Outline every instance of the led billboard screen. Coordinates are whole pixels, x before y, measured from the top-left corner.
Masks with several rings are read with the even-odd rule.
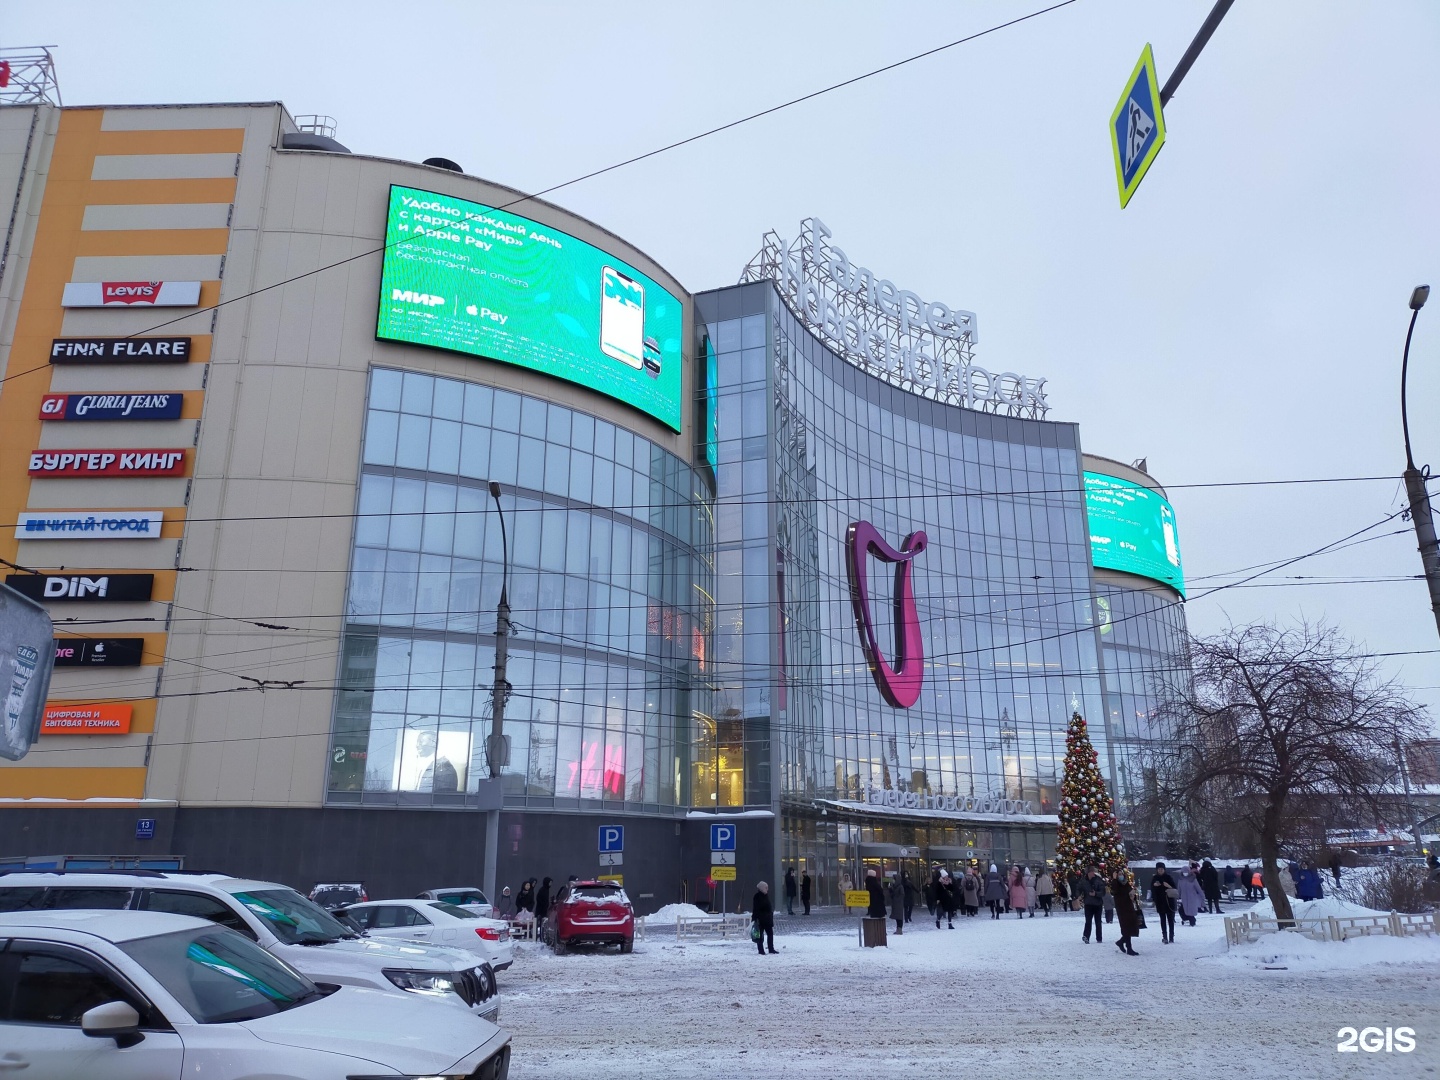
[[[1164,584],[1184,595],[1184,581],[1174,513],[1167,500],[1150,488],[1108,475],[1086,472],[1084,478],[1093,566],[1146,577]]]
[[[391,186],[377,327],[379,339],[442,348],[514,364],[588,387],[641,410],[677,431],[681,429],[681,372],[682,306],[679,300],[635,267],[577,238],[523,216],[454,197],[401,186]]]

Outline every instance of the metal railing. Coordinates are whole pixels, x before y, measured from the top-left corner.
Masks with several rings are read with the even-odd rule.
[[[1224,917],[1227,949],[1243,944],[1255,942],[1261,935],[1282,932],[1294,932],[1322,941],[1344,941],[1365,936],[1387,936],[1402,937],[1424,935],[1440,935],[1440,913],[1420,914],[1402,914],[1392,911],[1387,914],[1364,916],[1332,916],[1283,920],[1246,913],[1236,917]]]

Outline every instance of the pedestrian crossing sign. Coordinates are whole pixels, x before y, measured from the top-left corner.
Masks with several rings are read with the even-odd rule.
[[[1151,45],[1147,43],[1111,117],[1111,136],[1121,207],[1126,206],[1164,143],[1166,133],[1154,60]]]

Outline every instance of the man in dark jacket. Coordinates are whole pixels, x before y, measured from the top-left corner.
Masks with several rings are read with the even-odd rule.
[[[1150,896],[1155,906],[1162,933],[1162,943],[1173,943],[1175,930],[1175,908],[1178,895],[1178,885],[1174,877],[1169,874],[1165,864],[1159,861],[1156,865],[1150,884]]]
[[[901,872],[901,880],[904,899],[904,919],[906,923],[911,922],[915,900],[918,891],[906,870]]]
[[[1209,860],[1204,860],[1198,876],[1206,901],[1206,910],[1210,913],[1221,914],[1220,901],[1221,897],[1219,873]]]
[[[757,947],[760,955],[766,955],[767,938],[769,954],[777,954],[774,944],[774,916],[772,902],[768,895],[768,883],[762,881],[757,884],[757,890],[752,900],[752,923],[760,932],[756,940]]]
[[[812,882],[808,870],[802,871],[800,885],[800,897],[803,907],[803,914],[808,916],[810,914],[812,889]]]
[[[1245,893],[1245,900],[1252,901],[1256,899],[1253,883],[1253,871],[1249,864],[1244,864],[1240,871],[1240,884]]]
[[[868,917],[884,919],[887,913],[884,893],[878,878],[877,871],[873,868],[866,870],[866,880],[865,885],[868,895],[868,906],[867,913]]]
[[[1082,893],[1085,922],[1082,941],[1087,944],[1090,940],[1091,928],[1093,924],[1096,943],[1103,941],[1102,931],[1104,899],[1107,892],[1106,884],[1097,867],[1092,864],[1087,871],[1087,875],[1082,884]]]
[[[794,905],[798,890],[794,868],[792,867],[786,870],[784,886],[788,917],[794,915]]]
[[[890,893],[890,913],[896,924],[895,931],[897,935],[903,934],[904,918],[904,908],[905,896],[902,882],[897,878],[886,883]]]
[[[551,885],[553,880],[549,877],[545,877],[535,897],[534,906],[534,916],[537,924],[544,921],[551,908]]]
[[[1122,871],[1114,876],[1110,884],[1110,893],[1114,900],[1116,919],[1119,925],[1120,938],[1116,945],[1123,951],[1132,956],[1138,955],[1131,945],[1132,940],[1140,931],[1139,897],[1131,881],[1128,871]]]

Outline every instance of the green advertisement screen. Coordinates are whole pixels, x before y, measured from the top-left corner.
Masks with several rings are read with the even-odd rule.
[[[681,430],[682,302],[633,266],[574,237],[526,217],[454,197],[401,186],[391,186],[376,336],[381,339],[440,348],[510,363],[585,386],[641,410],[677,431]]]
[[[1150,488],[1108,475],[1086,472],[1084,478],[1093,566],[1139,575],[1163,583],[1185,596],[1183,573],[1174,512],[1167,500]]]

